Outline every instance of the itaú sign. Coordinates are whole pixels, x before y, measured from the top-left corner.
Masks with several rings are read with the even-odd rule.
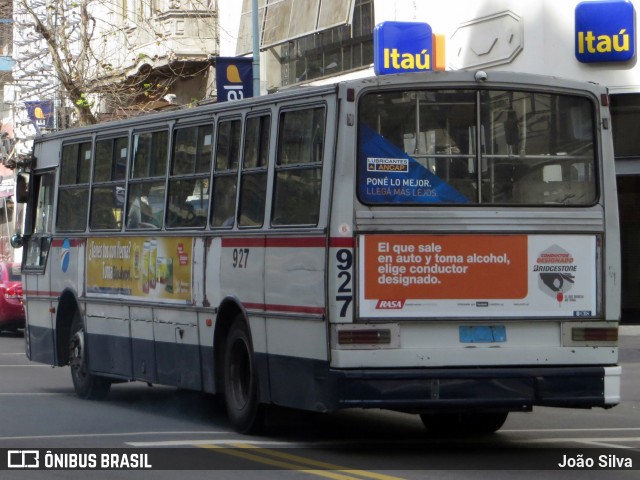
[[[602,1],[589,1],[578,4],[575,11],[575,54],[578,61],[585,63],[608,62],[625,62],[635,57],[635,14],[633,5],[630,1],[622,0],[604,0]]]
[[[431,28],[427,23],[413,22],[400,22],[388,21],[378,24],[374,29],[374,70],[377,75],[438,70],[444,70],[444,35],[434,35]]]

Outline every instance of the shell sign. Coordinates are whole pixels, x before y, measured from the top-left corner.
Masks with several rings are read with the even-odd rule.
[[[374,29],[374,72],[378,75],[413,72],[420,72],[438,70],[444,70],[445,58],[444,35],[434,35],[429,24],[418,22],[399,22],[389,21],[378,24]]]

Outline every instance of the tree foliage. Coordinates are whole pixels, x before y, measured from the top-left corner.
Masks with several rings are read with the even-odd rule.
[[[60,105],[73,109],[70,122],[79,125],[95,124],[107,113],[134,111],[130,108],[135,105],[137,114],[171,92],[173,84],[177,81],[205,75],[209,68],[207,57],[215,49],[214,16],[210,0],[140,0],[136,2],[119,0],[14,0],[14,11],[16,43],[20,49],[14,57],[17,62],[16,74],[33,87],[29,95],[40,98],[58,97]],[[173,30],[178,12],[189,24],[189,29],[180,36],[176,36]],[[184,42],[185,48],[176,48],[176,42]],[[62,118],[59,127],[63,128],[66,120]]]

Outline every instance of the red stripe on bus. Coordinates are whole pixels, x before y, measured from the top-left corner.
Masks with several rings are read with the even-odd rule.
[[[25,291],[24,292],[24,296],[27,297],[58,297],[60,296],[60,292],[46,291],[35,291],[27,290]]]
[[[281,248],[325,248],[327,245],[327,237],[267,237],[261,238],[242,238],[238,237],[222,239],[222,247],[258,247]],[[354,248],[355,242],[353,237],[332,237],[328,239],[329,247],[340,248]]]
[[[290,305],[267,304],[259,303],[243,303],[244,306],[249,309],[259,310],[267,312],[277,312],[315,314],[325,314],[325,307],[319,307],[304,306]],[[24,292],[25,297],[29,297],[33,299],[37,297],[49,299],[52,297],[60,297],[60,292],[33,291],[29,290]]]
[[[326,245],[326,237],[267,237],[267,247],[276,248],[324,248]]]
[[[265,247],[266,241],[265,237],[253,237],[237,238],[233,238],[224,237],[222,240],[222,247]]]
[[[352,237],[331,237],[329,240],[330,247],[337,248],[355,248],[355,239]]]
[[[292,305],[266,304],[255,303],[243,303],[244,306],[249,309],[262,310],[268,312],[275,312],[280,313],[284,312],[289,313],[324,314],[325,314],[325,308],[323,307],[300,306]]]
[[[222,239],[222,247],[260,247],[283,248],[324,248],[326,245],[326,237],[227,237]],[[355,241],[353,237],[329,237],[329,246],[335,248],[355,248]],[[68,239],[69,243],[71,247],[77,247],[86,243],[86,239]],[[52,240],[52,247],[61,248],[65,239],[58,238]]]

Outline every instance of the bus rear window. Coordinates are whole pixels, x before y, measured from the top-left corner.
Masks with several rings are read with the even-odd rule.
[[[597,199],[595,162],[593,105],[588,98],[531,92],[487,90],[430,90],[426,91],[398,91],[370,94],[363,97],[359,110],[359,154],[358,197],[364,204],[440,204],[565,205],[592,205]]]

